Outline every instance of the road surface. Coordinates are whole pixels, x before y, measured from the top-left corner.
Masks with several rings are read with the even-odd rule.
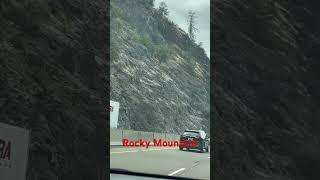
[[[111,145],[110,162],[110,167],[113,168],[125,169],[131,171],[137,172],[141,172],[165,175],[172,176],[179,176],[200,179],[210,179],[210,152],[202,153],[195,151],[190,152],[186,151],[180,151],[177,147],[173,148],[155,147],[151,147],[148,149],[142,147],[138,148],[112,147]]]

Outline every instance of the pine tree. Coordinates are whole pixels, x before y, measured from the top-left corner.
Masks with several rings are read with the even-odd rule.
[[[158,9],[161,15],[166,16],[167,17],[169,13],[168,8],[165,2],[161,2],[159,5],[159,9]]]

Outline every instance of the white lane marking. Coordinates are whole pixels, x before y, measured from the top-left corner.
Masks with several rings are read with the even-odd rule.
[[[153,151],[162,150],[160,149],[149,149],[151,150],[146,149],[144,150],[140,150],[144,152],[149,151]]]
[[[151,149],[139,150],[135,150],[129,151],[131,150],[125,151],[118,151],[110,152],[110,154],[122,154],[126,153],[139,152],[143,152],[154,151],[169,150],[175,150],[171,148],[163,148],[161,149]]]
[[[139,152],[137,151],[119,151],[117,152],[110,152],[110,154],[120,154],[134,152]]]
[[[185,170],[185,168],[180,168],[182,169],[179,169],[169,174],[168,176],[174,176],[172,175],[176,174],[181,171]]]
[[[156,149],[150,149],[140,150],[143,151],[153,151],[166,150],[175,150],[177,149],[169,148],[160,148],[162,149],[158,148]]]

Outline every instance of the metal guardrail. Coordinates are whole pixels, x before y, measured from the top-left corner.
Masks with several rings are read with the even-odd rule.
[[[127,139],[130,141],[139,141],[140,139],[144,141],[149,141],[147,140],[153,141],[153,139],[162,139],[162,141],[172,141],[179,140],[180,136],[180,135],[169,133],[164,133],[148,132],[140,131],[128,130],[111,128],[110,131],[110,146],[118,146],[122,145],[122,139]]]

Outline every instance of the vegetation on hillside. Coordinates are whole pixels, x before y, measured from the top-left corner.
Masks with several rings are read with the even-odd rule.
[[[145,7],[151,17],[147,17],[148,19],[153,18],[157,19],[157,30],[166,41],[155,41],[153,36],[157,35],[157,31],[152,34],[146,34],[142,29],[136,29],[130,33],[130,38],[133,42],[141,44],[148,48],[152,56],[158,58],[161,63],[166,62],[171,56],[171,52],[170,43],[178,45],[179,48],[185,51],[191,52],[190,55],[199,58],[203,58],[207,59],[204,51],[202,47],[200,42],[198,45],[195,41],[195,32],[198,30],[195,25],[195,14],[193,11],[189,11],[188,18],[189,28],[189,32],[187,33],[180,28],[173,21],[169,20],[168,16],[169,12],[168,8],[165,2],[161,2],[158,8],[154,8],[154,0],[142,1],[138,0],[136,3]],[[113,3],[111,2],[111,16],[112,26],[114,29],[118,29],[113,33],[117,33],[122,30],[120,29],[125,26],[127,21],[129,21],[131,15],[118,7],[112,5]],[[111,46],[112,52],[117,52],[117,50],[114,50],[117,46],[112,47],[117,43],[115,42],[111,42]],[[112,57],[117,57],[116,53],[112,53]],[[141,28],[146,29],[147,27]]]

